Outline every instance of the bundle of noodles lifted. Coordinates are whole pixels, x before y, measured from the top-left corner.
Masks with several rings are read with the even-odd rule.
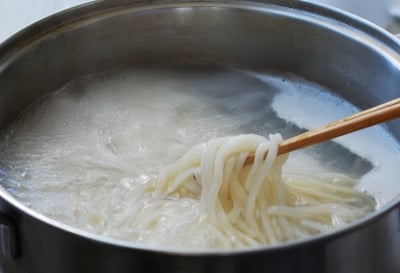
[[[278,146],[282,139],[280,135],[271,135],[269,140],[261,136],[250,134],[219,138],[195,146],[176,162],[168,167],[152,186],[167,200],[198,200],[200,213],[199,222],[192,230],[193,236],[197,236],[206,230],[213,245],[208,247],[232,248],[271,244],[308,237],[313,234],[330,230],[347,224],[374,210],[376,204],[372,197],[355,189],[355,181],[344,175],[336,173],[327,173],[304,175],[291,174],[287,176],[281,171],[288,155],[277,156]],[[254,164],[244,164],[248,155],[255,155]],[[155,212],[151,217],[159,217]]]

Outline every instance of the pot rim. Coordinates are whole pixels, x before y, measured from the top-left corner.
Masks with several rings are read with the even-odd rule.
[[[312,22],[317,19],[333,28],[355,31],[364,35],[362,39],[365,43],[374,41],[376,47],[384,45],[385,49],[378,50],[384,55],[395,63],[400,68],[400,43],[398,39],[387,31],[372,23],[348,12],[321,4],[310,3],[304,0],[300,1],[280,0],[253,0],[249,1],[239,0],[207,0],[203,1],[177,0],[154,0],[150,2],[142,0],[118,0],[110,1],[89,2],[49,16],[21,30],[0,44],[0,74],[3,67],[10,63],[25,49],[51,36],[52,34],[76,27],[88,21],[96,20],[118,13],[133,12],[143,10],[165,8],[202,7],[237,8],[252,10],[270,10],[292,16],[305,18]],[[322,241],[329,241],[347,234],[377,220],[400,206],[400,194],[374,212],[341,228],[337,228],[331,231],[318,234],[308,238],[271,245],[233,249],[207,249],[173,248],[151,246],[100,235],[71,226],[50,218],[33,210],[22,203],[4,188],[0,185],[0,197],[19,210],[33,218],[55,228],[89,240],[118,247],[185,256],[235,255],[246,254],[260,251],[267,252],[283,251],[292,248],[296,248]]]

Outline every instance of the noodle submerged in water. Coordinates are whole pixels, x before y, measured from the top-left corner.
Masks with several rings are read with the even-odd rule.
[[[246,73],[222,69],[139,69],[115,73],[96,75],[73,82],[51,95],[35,103],[0,135],[0,183],[23,204],[44,215],[61,222],[90,232],[155,248],[177,248],[194,249],[251,247],[257,245],[271,245],[304,238],[348,224],[392,199],[397,190],[399,172],[398,163],[398,145],[390,140],[383,128],[375,128],[377,134],[366,133],[361,143],[369,147],[370,154],[359,156],[359,151],[352,152],[340,145],[330,142],[286,155],[275,156],[282,136],[273,134],[267,139],[268,132],[279,132],[285,137],[298,134],[302,131],[290,121],[290,110],[283,120],[278,115],[286,108],[295,108],[299,96],[292,96],[296,90],[304,97],[306,86],[321,98],[321,88],[294,78],[285,81],[278,75],[261,80]],[[243,166],[244,159],[251,154],[257,155],[254,164]],[[334,107],[344,107],[342,103],[333,102]],[[349,140],[359,143],[359,137],[355,136]],[[390,190],[380,194],[382,187]],[[330,112],[344,112],[335,108]],[[330,104],[329,100],[320,104]]]

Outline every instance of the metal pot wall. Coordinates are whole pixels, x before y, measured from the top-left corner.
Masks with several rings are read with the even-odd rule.
[[[186,65],[219,66],[256,70],[267,69],[293,73],[329,88],[361,108],[365,108],[398,97],[400,93],[400,44],[394,37],[366,21],[324,8],[299,1],[280,0],[258,1],[225,1],[221,0],[199,1],[102,1],[80,7],[48,18],[22,31],[0,46],[0,126],[4,128],[22,110],[34,100],[61,87],[72,79],[113,67],[128,64]],[[91,234],[59,223],[30,210],[1,188],[0,193],[0,268],[3,273],[28,272],[32,273],[125,272],[236,272],[359,273],[400,273],[400,196],[375,213],[343,230],[315,237],[309,240],[250,250],[199,252],[169,251],[152,249]],[[388,132],[400,139],[400,120],[388,123]]]

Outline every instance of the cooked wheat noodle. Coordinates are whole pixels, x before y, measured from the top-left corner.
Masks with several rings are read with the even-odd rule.
[[[282,174],[282,168],[288,155],[277,156],[278,146],[282,139],[280,135],[270,135],[269,140],[261,136],[250,134],[215,139],[195,146],[176,162],[168,167],[162,174],[154,185],[156,190],[160,191],[164,197],[173,196],[178,200],[182,198],[193,198],[199,200],[202,221],[212,226],[212,236],[220,242],[225,242],[219,247],[238,247],[262,244],[275,244],[283,241],[301,238],[347,224],[374,210],[375,204],[374,199],[367,195],[354,189],[355,182],[345,175],[334,173],[312,174]],[[156,221],[158,211],[154,207],[152,212],[147,217],[146,224]],[[255,154],[254,164],[245,167],[244,162],[249,154]],[[268,149],[267,158],[263,158]]]

